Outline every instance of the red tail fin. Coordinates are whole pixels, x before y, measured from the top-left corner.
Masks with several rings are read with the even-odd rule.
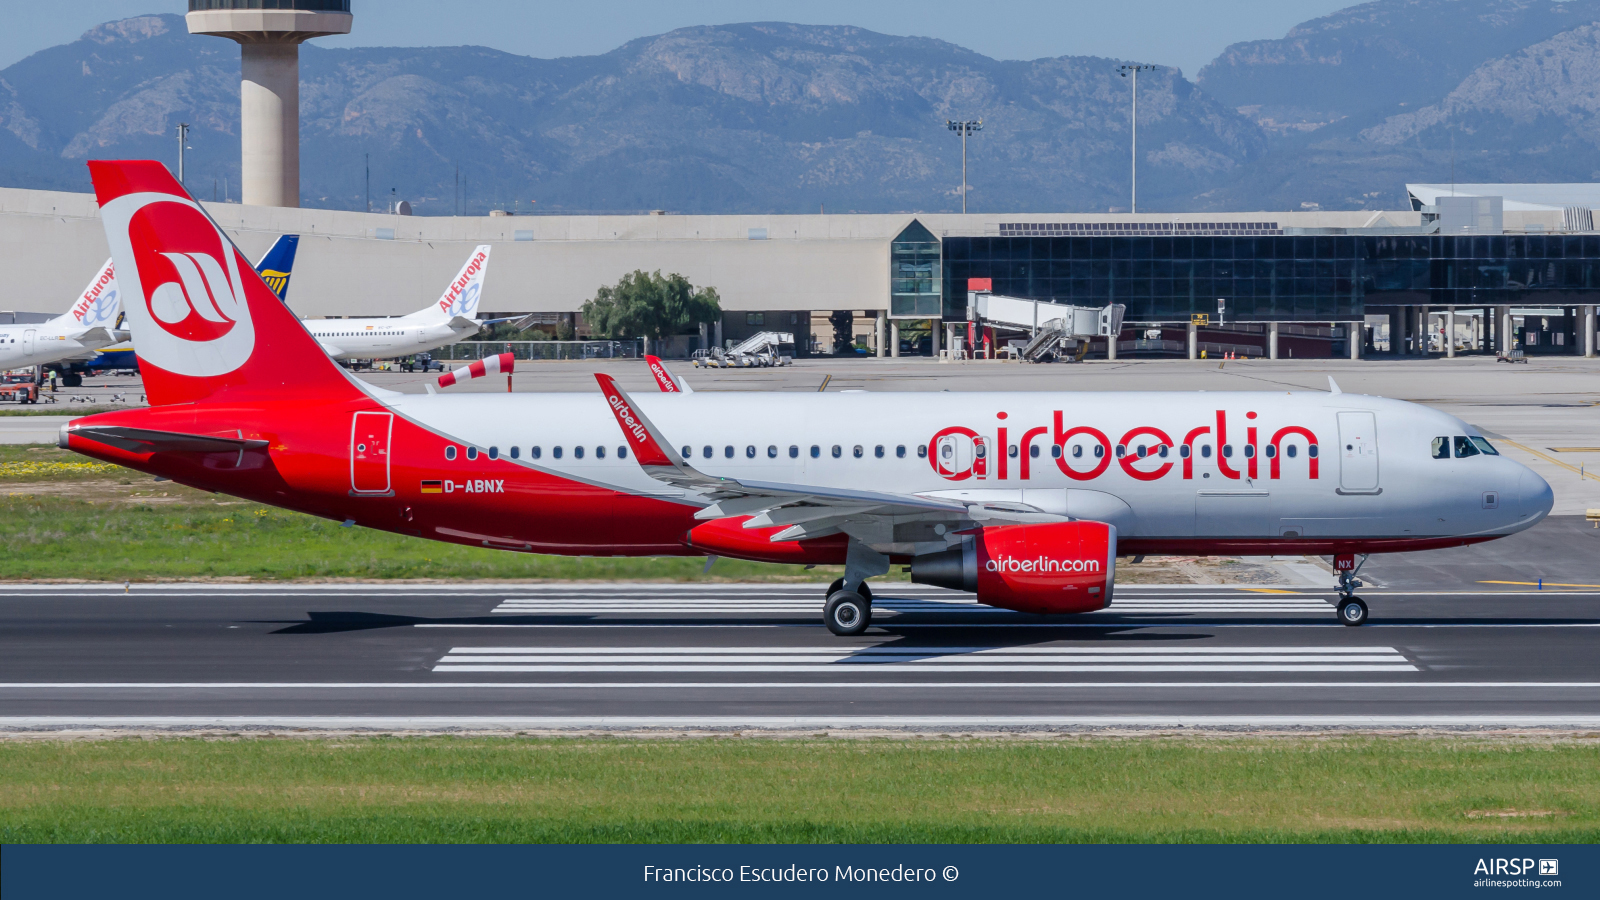
[[[289,400],[316,402],[359,398],[363,392],[329,357],[255,272],[250,263],[160,163],[149,161],[90,161],[89,165],[148,397],[154,405],[211,400]]]

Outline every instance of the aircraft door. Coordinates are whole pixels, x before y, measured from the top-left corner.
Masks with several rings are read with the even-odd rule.
[[[1379,463],[1375,416],[1372,412],[1340,412],[1338,415],[1341,489],[1350,492],[1376,492],[1379,488]]]
[[[392,495],[390,484],[390,447],[393,415],[386,412],[358,412],[353,415],[350,448],[351,470],[351,493],[355,495]]]
[[[22,352],[25,357],[30,356],[34,353],[36,334],[36,329],[26,329],[23,331],[22,344]]]
[[[968,476],[972,473],[975,460],[976,446],[974,439],[966,435],[955,433],[941,436],[934,448],[936,469],[941,476],[949,478],[953,477]]]

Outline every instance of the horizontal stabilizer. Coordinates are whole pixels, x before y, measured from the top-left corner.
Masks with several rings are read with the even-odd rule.
[[[71,434],[134,453],[176,452],[239,452],[265,448],[269,442],[265,440],[234,438],[210,435],[197,435],[121,426],[103,425],[64,428],[63,435]]]
[[[87,346],[108,346],[118,342],[116,335],[108,328],[96,326],[85,330],[74,337],[80,343]]]
[[[456,331],[460,331],[473,332],[479,330],[482,324],[477,320],[464,316],[457,315],[451,318],[447,324],[450,329]]]

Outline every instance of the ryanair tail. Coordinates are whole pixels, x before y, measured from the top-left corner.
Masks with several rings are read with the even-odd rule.
[[[476,327],[476,318],[490,251],[490,245],[479,245],[474,250],[467,261],[435,304],[406,317],[410,321],[426,324],[453,323],[462,320]]]
[[[262,279],[281,301],[287,302],[287,292],[297,250],[299,234],[286,234],[280,236],[260,260],[255,267]]]

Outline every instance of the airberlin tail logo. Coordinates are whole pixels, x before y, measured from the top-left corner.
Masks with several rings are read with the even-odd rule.
[[[153,192],[123,195],[103,205],[102,214],[117,264],[116,279],[128,300],[126,307],[139,356],[160,368],[183,376],[214,376],[236,370],[249,360],[256,342],[238,252],[190,199],[173,194]],[[250,273],[263,297],[269,291]]]

